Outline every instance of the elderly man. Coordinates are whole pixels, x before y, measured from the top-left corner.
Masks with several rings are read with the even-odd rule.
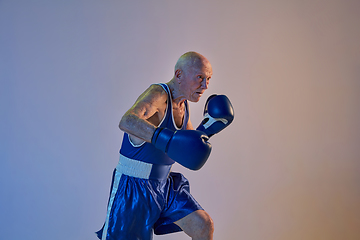
[[[206,105],[205,110],[207,117],[195,131],[190,121],[188,101],[197,102],[207,88],[212,74],[212,68],[210,62],[201,54],[194,52],[188,52],[181,56],[176,64],[173,78],[167,84],[153,84],[139,96],[135,103],[124,115],[119,123],[119,127],[124,133],[119,163],[114,171],[106,220],[104,226],[97,234],[100,239],[124,239],[128,240],[137,239],[147,240],[152,238],[154,234],[166,234],[174,232],[183,231],[193,239],[212,239],[214,229],[212,220],[190,193],[188,180],[181,174],[170,171],[172,164],[176,162],[192,170],[199,170],[206,161],[211,151],[211,146],[208,141],[209,137],[218,132],[230,124],[233,118],[233,110],[231,104],[224,95],[210,97]]]

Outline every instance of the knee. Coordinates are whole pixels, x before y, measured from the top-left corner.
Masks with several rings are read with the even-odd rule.
[[[213,238],[214,226],[213,220],[211,218],[208,213],[207,213],[203,210],[199,210],[190,214],[184,218],[174,223],[181,227],[182,230],[193,239],[211,239]]]
[[[202,214],[201,223],[202,227],[200,229],[202,230],[200,231],[202,236],[212,236],[214,231],[214,223],[210,215],[205,212]]]

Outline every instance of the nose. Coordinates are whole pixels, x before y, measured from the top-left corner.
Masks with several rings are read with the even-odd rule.
[[[209,82],[205,77],[202,82],[202,86],[201,87],[206,90],[207,89],[208,89]]]

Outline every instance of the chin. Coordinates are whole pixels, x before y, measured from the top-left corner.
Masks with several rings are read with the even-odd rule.
[[[192,99],[191,98],[190,102],[196,102],[194,103],[199,102],[200,98],[199,96],[198,98]]]
[[[195,103],[199,101],[202,95],[196,94],[197,95],[192,95],[188,100],[188,101],[192,102],[196,102]]]

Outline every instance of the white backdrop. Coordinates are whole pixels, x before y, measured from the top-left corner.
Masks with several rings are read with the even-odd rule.
[[[191,50],[200,52],[212,62],[214,74],[209,89],[198,104],[191,104],[192,123],[199,124],[205,99],[213,93],[227,94],[235,109],[235,120],[231,126],[211,139],[213,151],[206,165],[199,172],[191,172],[176,164],[174,170],[183,172],[190,180],[193,194],[215,221],[215,239],[277,240],[360,239],[360,147],[360,27],[360,2],[356,0],[315,0],[293,1],[284,0],[220,1],[160,1],[75,0],[71,1],[17,0],[0,0],[0,161],[0,225],[1,239],[14,240],[63,240],[96,239],[94,232],[100,228],[104,221],[112,171],[117,163],[122,134],[117,125],[122,115],[133,103],[138,95],[152,83],[170,81],[174,65],[180,55]],[[153,239],[189,239],[182,232]]]

